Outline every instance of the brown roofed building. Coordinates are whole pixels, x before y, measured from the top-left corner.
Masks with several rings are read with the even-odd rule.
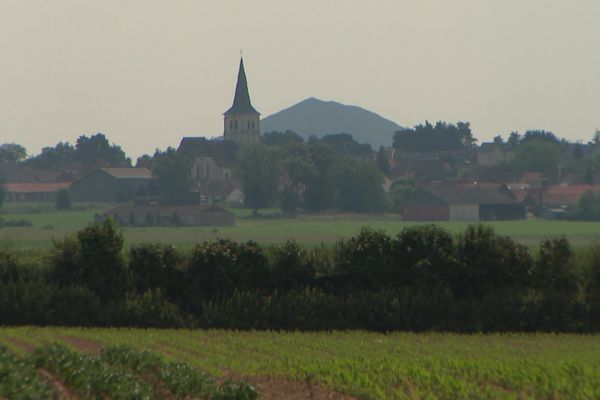
[[[6,201],[23,202],[51,202],[56,200],[56,195],[59,190],[68,188],[72,184],[69,182],[51,182],[49,183],[8,183],[4,185],[5,195]]]
[[[465,221],[523,219],[526,215],[524,206],[517,201],[514,195],[503,186],[500,188],[464,187],[441,184],[439,185],[431,185],[423,189],[419,189],[405,200],[402,210],[404,220],[427,221],[441,221],[446,220]]]
[[[72,201],[79,202],[122,202],[131,200],[141,193],[147,194],[151,189],[150,187],[153,182],[152,172],[145,168],[101,168],[84,177],[71,185],[70,190]]]

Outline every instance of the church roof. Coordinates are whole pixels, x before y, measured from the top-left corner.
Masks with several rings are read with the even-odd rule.
[[[224,114],[226,115],[233,114],[260,114],[252,105],[251,103],[248,89],[246,76],[243,63],[243,59],[240,59],[240,63],[237,82],[233,104]]]

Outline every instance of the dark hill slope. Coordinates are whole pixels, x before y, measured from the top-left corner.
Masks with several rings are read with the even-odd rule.
[[[391,146],[395,131],[401,128],[398,124],[382,117],[375,113],[356,106],[345,105],[331,101],[324,101],[314,98],[309,98],[288,108],[271,115],[261,120],[261,132],[281,131],[290,130],[294,131],[306,139],[313,134],[319,137],[329,134],[342,133],[351,134],[355,140],[361,143],[370,143],[375,150],[382,145]]]

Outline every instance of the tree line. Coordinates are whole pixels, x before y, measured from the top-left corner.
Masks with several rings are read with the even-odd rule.
[[[124,250],[122,234],[111,219],[90,225],[76,234],[57,241],[41,262],[25,261],[5,250],[0,252],[0,324],[166,327],[309,330],[343,329],[477,332],[508,331],[539,331],[596,332],[600,330],[600,245],[594,245],[576,254],[565,238],[544,240],[534,252],[485,226],[475,224],[456,236],[436,225],[418,225],[405,228],[395,236],[365,228],[355,236],[332,245],[307,249],[292,241],[265,247],[252,242],[240,243],[222,239],[200,243],[190,252],[178,252],[173,246],[158,244],[140,244]]]

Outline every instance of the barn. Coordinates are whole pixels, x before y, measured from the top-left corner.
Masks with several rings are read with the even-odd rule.
[[[469,187],[463,187],[434,185],[427,188],[419,189],[405,199],[402,210],[404,220],[417,221],[467,221],[523,219],[526,215],[525,208],[510,192],[503,189],[499,190],[487,188]]]
[[[124,202],[134,199],[138,193],[147,194],[153,181],[152,175],[150,170],[145,168],[101,168],[84,177],[70,186],[70,192],[72,201],[79,202]]]

